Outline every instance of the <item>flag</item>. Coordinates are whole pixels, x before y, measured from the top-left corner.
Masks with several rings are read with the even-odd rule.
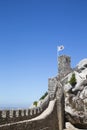
[[[64,49],[64,46],[62,45],[60,46],[59,47],[58,45],[57,50],[60,51]]]

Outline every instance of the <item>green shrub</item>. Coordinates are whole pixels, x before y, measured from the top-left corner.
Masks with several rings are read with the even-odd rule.
[[[38,100],[43,100],[48,94],[48,92],[47,92]]]
[[[37,103],[39,102],[35,101],[34,100],[33,106],[34,104],[37,108]]]
[[[73,73],[71,78],[69,82],[71,85],[71,86],[75,86],[77,82],[76,81],[75,73]]]

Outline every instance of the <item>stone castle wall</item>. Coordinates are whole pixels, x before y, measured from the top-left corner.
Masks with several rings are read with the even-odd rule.
[[[44,118],[37,120],[26,120],[19,122],[11,123],[3,125],[0,125],[0,130],[59,130],[58,126],[57,111],[57,106],[55,105],[57,105],[56,101],[52,112]]]
[[[50,100],[53,100],[55,97],[57,86],[58,78],[56,77],[52,77],[54,78],[49,78],[48,81],[48,93],[50,97]]]
[[[53,78],[49,78],[48,81],[48,98],[42,103],[40,107],[32,108],[34,109],[20,110],[14,110],[0,111],[0,130],[63,130],[64,128],[64,99],[63,90],[63,86],[60,82],[62,77],[68,73],[72,70],[70,66],[70,57],[66,56],[60,56],[58,60],[59,62],[59,70],[58,68],[59,75]],[[56,99],[56,103],[55,103],[53,111],[48,115],[48,113],[44,118],[37,120],[31,120],[35,117],[37,117],[48,107],[49,101]]]
[[[0,110],[0,125],[8,123],[16,122],[26,120],[31,119],[38,116],[39,115],[46,109],[49,103],[49,96],[45,96],[47,97],[44,99],[42,104],[38,107],[33,108],[29,109],[25,109],[11,110]]]
[[[52,94],[54,98],[55,99],[50,99],[52,100],[50,101],[55,100],[54,106],[53,107],[53,111],[52,109],[51,113],[48,114],[44,117],[40,119],[35,119],[33,118],[29,120],[29,115],[28,115],[28,119],[27,117],[26,119],[24,115],[28,114],[29,112],[30,114],[30,112],[22,111],[24,110],[20,111],[20,114],[16,113],[15,115],[19,117],[18,118],[20,119],[20,117],[22,121],[15,120],[17,121],[15,123],[14,121],[9,123],[7,121],[7,125],[6,123],[1,125],[0,126],[0,130],[63,130],[64,126],[64,102],[63,95],[62,86],[59,82],[58,84],[57,82],[56,89],[55,88],[53,93],[55,94]],[[12,111],[9,115],[11,116],[10,118],[11,120],[9,121],[12,121],[12,112],[13,113]],[[3,113],[3,117],[6,117],[5,113]],[[36,113],[36,110],[35,113],[36,114],[40,115],[40,113],[39,114],[37,110],[37,113]],[[41,111],[43,110],[39,111],[40,112],[43,112]],[[45,109],[47,108],[45,107],[44,107]],[[33,111],[32,113],[33,113],[35,112]],[[33,115],[35,115],[33,114],[31,114]],[[17,115],[21,115],[19,116]]]

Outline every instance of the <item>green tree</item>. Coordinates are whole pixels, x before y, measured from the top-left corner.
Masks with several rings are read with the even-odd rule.
[[[75,73],[73,73],[71,78],[69,82],[73,87],[75,86],[77,82],[76,81]]]
[[[38,100],[43,100],[48,94],[48,92],[44,92],[46,93]]]

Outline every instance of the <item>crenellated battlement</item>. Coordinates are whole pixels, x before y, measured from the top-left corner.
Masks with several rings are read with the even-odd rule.
[[[40,105],[41,106],[29,109],[25,109],[11,110],[6,110],[0,111],[0,130],[31,130],[63,130],[64,124],[63,119],[64,115],[64,106],[63,95],[62,84],[58,81],[57,83],[56,80],[58,80],[58,77],[53,78],[49,79],[51,84],[51,81],[53,81],[53,86],[55,81],[56,82],[56,86],[55,87],[52,91],[52,95],[49,95],[49,93],[48,94]],[[49,86],[50,88],[50,83]],[[51,90],[48,91],[50,92]],[[53,96],[53,100],[52,98]]]
[[[28,109],[24,109],[10,110],[0,110],[0,125],[8,123],[16,122],[25,120],[30,119],[36,117],[42,113],[47,107],[49,103],[49,96],[47,95],[45,99],[44,99],[42,104],[38,107],[36,107]]]
[[[29,109],[25,109],[11,110],[1,110],[0,113],[0,124],[2,124],[14,122],[20,121],[28,119],[30,119],[39,115],[43,110],[41,107],[37,107],[35,108]]]

